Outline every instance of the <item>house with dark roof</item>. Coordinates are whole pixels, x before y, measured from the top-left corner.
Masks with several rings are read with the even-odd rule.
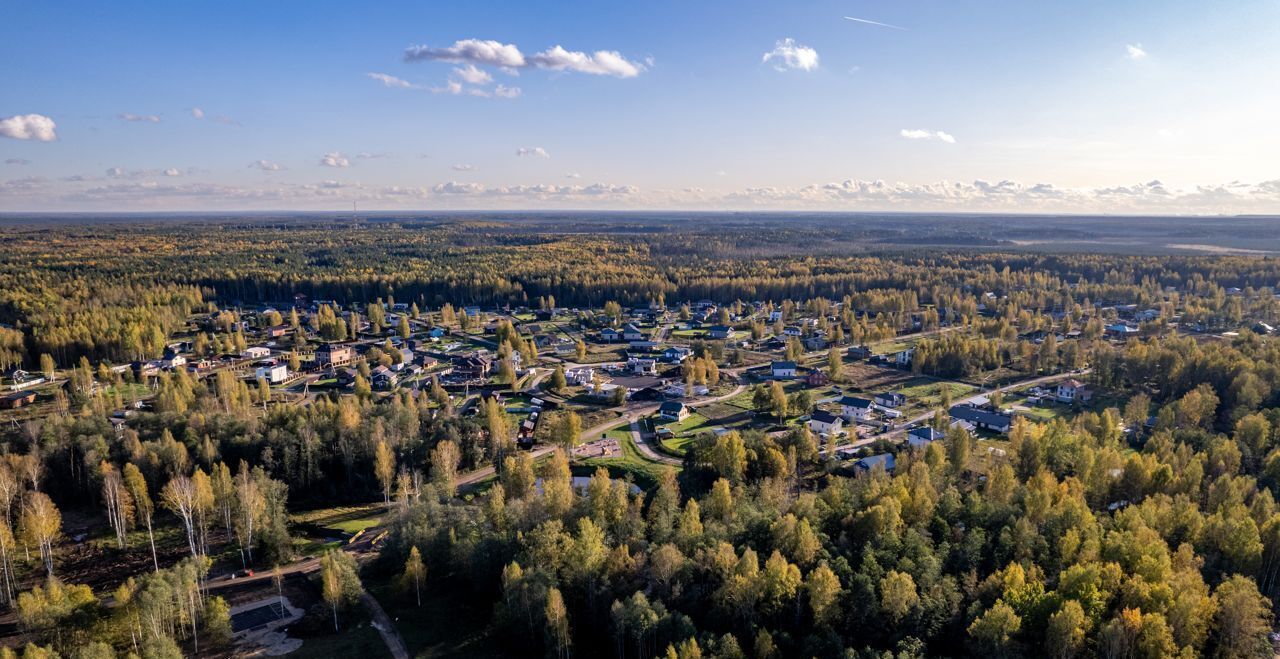
[[[1012,416],[970,405],[956,405],[949,409],[949,414],[953,420],[968,422],[978,429],[987,430],[1003,434],[1008,432],[1012,424]]]
[[[731,327],[723,325],[713,325],[708,330],[708,337],[714,339],[727,339],[732,335],[733,331]]]
[[[795,361],[775,361],[770,364],[772,378],[792,378],[796,377],[797,365]]]
[[[877,394],[874,398],[875,403],[883,407],[894,408],[900,407],[906,403],[906,398],[903,394],[895,392],[888,392],[886,393]]]
[[[842,418],[824,410],[815,410],[808,421],[808,426],[810,430],[821,435],[828,436],[839,434],[843,428],[843,420]]]
[[[690,415],[689,408],[684,403],[677,401],[668,401],[660,404],[657,414],[660,417],[676,421],[682,421]]]
[[[870,473],[877,469],[881,469],[887,473],[892,473],[896,465],[895,455],[888,453],[884,453],[860,459],[854,463],[854,470],[861,474]]]
[[[645,340],[646,336],[643,331],[633,324],[628,323],[622,328],[622,339],[626,341],[641,341]]]
[[[681,363],[691,356],[691,349],[681,346],[673,346],[665,349],[661,354],[661,359],[666,362],[674,364]]]
[[[912,429],[908,432],[907,437],[909,445],[914,448],[920,448],[927,447],[931,442],[940,440],[944,437],[943,433],[931,427],[926,426]]]
[[[611,327],[606,327],[600,331],[600,340],[603,342],[616,342],[622,339],[622,333],[618,330]]]
[[[873,408],[873,402],[868,399],[852,396],[844,396],[837,402],[842,408],[841,414],[846,420],[854,421],[867,418],[870,414]]]

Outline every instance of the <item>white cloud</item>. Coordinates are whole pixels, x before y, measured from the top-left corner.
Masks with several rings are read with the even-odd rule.
[[[440,93],[456,95],[461,93],[463,89],[462,85],[456,81],[452,80],[448,80],[444,87],[434,87],[429,90],[435,93]]]
[[[464,195],[504,198],[517,198],[529,200],[609,198],[630,197],[639,194],[639,187],[628,185],[617,185],[597,183],[586,186],[542,184],[488,187],[482,184],[451,181],[446,183],[436,185],[432,190],[435,194]]]
[[[629,60],[617,51],[599,50],[590,53],[569,50],[557,45],[528,57],[514,44],[506,44],[493,40],[466,39],[457,41],[449,47],[412,46],[404,52],[405,61],[440,61],[463,64],[470,68],[455,69],[455,73],[466,82],[476,85],[486,84],[491,80],[486,73],[474,67],[479,66],[491,66],[512,73],[525,68],[538,68],[555,71],[567,71],[624,78],[636,77],[651,65],[650,61],[640,62]]]
[[[776,42],[775,47],[772,51],[767,52],[763,55],[762,62],[767,63],[774,62],[773,67],[779,71],[785,71],[789,69],[796,69],[808,71],[818,68],[819,58],[817,51],[812,48],[798,44],[790,37]]]
[[[12,165],[23,166],[31,164],[31,161],[26,159],[20,158],[9,158],[4,161],[4,164],[8,165]]]
[[[169,177],[177,177],[182,176],[182,172],[175,168],[168,168],[162,171],[164,176]]]
[[[470,194],[484,192],[484,186],[477,183],[467,183],[451,181],[434,186],[433,191],[438,194]]]
[[[476,85],[484,85],[493,81],[492,76],[487,72],[478,68],[473,64],[469,63],[462,67],[455,67],[453,71],[456,77],[469,84]]]
[[[527,148],[523,147],[516,150],[515,155],[523,157],[524,156],[544,158],[550,158],[549,154],[543,147],[537,147]]]
[[[460,163],[452,165],[452,169],[456,171],[474,171],[475,167],[470,164],[466,164]]]
[[[30,140],[47,142],[57,140],[56,124],[51,118],[37,114],[28,114],[26,115],[18,115],[0,119],[0,136],[22,140]]]
[[[117,118],[123,121],[145,123],[161,123],[161,118],[157,115],[140,115],[129,113],[121,113],[116,116]]]
[[[192,117],[198,120],[202,119],[206,116],[204,112],[200,107],[195,107],[190,110]]]
[[[572,71],[595,75],[605,75],[623,78],[635,77],[646,70],[645,64],[627,60],[619,52],[602,50],[589,54],[578,51],[569,51],[557,45],[547,50],[536,54],[530,60],[540,68],[558,71]]]
[[[519,87],[509,87],[499,84],[494,87],[493,96],[500,98],[508,98],[506,99],[516,98],[520,96],[522,92]]]
[[[250,168],[254,168],[270,172],[282,171],[284,168],[278,164],[262,159],[254,162],[249,165]]]
[[[938,140],[947,143],[952,144],[956,143],[956,139],[951,135],[943,131],[936,131],[924,129],[902,129],[899,133],[901,137],[916,140]]]
[[[321,158],[320,163],[322,166],[339,168],[345,168],[350,166],[350,161],[339,152],[328,152]]]
[[[405,80],[385,73],[370,72],[365,74],[369,78],[380,82],[383,86],[392,88],[413,89],[415,85]]]
[[[571,172],[570,173],[566,173],[565,177],[571,179],[580,179],[581,177],[581,173]]]
[[[1147,51],[1142,46],[1139,42],[1135,44],[1127,44],[1126,47],[1127,55],[1130,59],[1137,60],[1145,59],[1148,55]]]
[[[468,63],[503,67],[518,68],[526,66],[525,57],[514,44],[506,44],[493,40],[466,39],[455,42],[452,46],[441,48],[433,48],[425,45],[413,46],[405,51],[404,57],[405,61],[442,61],[458,63]]]

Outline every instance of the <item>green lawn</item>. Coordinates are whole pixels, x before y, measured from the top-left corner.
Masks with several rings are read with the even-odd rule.
[[[676,422],[671,422],[663,423],[654,418],[655,428],[665,428],[671,431],[678,437],[687,434],[693,434],[702,430],[709,429],[710,425],[709,419],[701,414],[697,413],[692,413],[683,420]]]
[[[620,438],[619,443],[622,457],[612,458],[589,458],[578,460],[575,464],[591,469],[602,466],[606,468],[612,478],[624,478],[630,474],[636,484],[646,489],[656,484],[661,473],[668,465],[652,461],[637,449],[629,433],[624,437]]]
[[[615,439],[619,441],[630,438],[630,423],[624,423],[620,425],[608,430],[604,433],[603,437],[607,439]]]
[[[940,381],[921,377],[912,379],[907,385],[896,390],[906,396],[908,406],[918,406],[926,409],[937,407],[941,402],[944,388],[949,389],[953,401],[963,398],[976,390],[974,386],[964,383],[948,381]]]

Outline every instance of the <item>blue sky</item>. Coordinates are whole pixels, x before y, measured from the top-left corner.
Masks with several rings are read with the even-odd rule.
[[[0,39],[0,210],[120,210],[344,209],[553,208],[713,208],[1203,213],[1280,212],[1280,83],[1280,1],[1004,2],[467,2],[441,3],[232,2],[222,3],[9,3]]]

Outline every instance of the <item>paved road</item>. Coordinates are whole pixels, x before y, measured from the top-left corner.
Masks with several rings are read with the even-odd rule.
[[[376,599],[366,591],[363,591],[361,597],[362,601],[371,614],[374,628],[377,629],[391,653],[394,659],[409,659],[410,655],[403,638],[397,628]]]
[[[966,404],[988,396],[997,391],[1004,393],[1017,389],[1041,385],[1074,377],[1087,375],[1091,369],[1085,369],[1078,372],[1071,372],[1056,374],[1014,382],[991,390],[981,391],[962,399],[955,401],[954,405]],[[937,411],[931,410],[905,421],[895,429],[886,433],[875,435],[822,450],[823,455],[829,450],[840,450],[865,446],[882,439],[897,441],[908,431],[908,426],[926,421],[933,418]]]

